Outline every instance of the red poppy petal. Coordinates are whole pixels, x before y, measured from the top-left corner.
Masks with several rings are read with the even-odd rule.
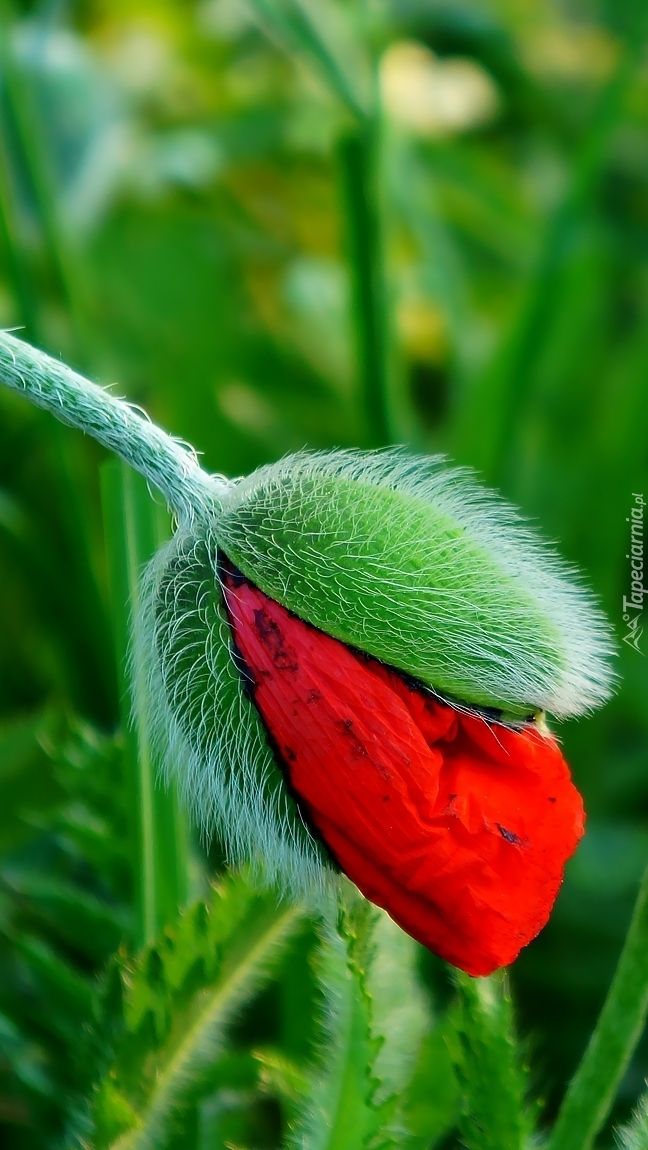
[[[463,713],[407,682],[401,675],[301,621],[238,574],[227,569],[224,592],[235,641],[252,681],[253,698],[276,748],[301,809],[346,874],[371,899],[428,948],[475,976],[509,964],[546,923],[562,879],[564,864],[583,834],[584,810],[556,740],[533,729],[519,731],[489,723],[481,716]]]

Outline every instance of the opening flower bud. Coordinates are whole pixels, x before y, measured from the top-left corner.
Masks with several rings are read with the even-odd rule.
[[[556,740],[544,726],[541,711],[577,715],[601,702],[611,689],[609,629],[595,603],[570,571],[499,498],[482,491],[462,472],[444,470],[438,461],[410,459],[399,453],[336,453],[292,456],[237,483],[214,515],[179,534],[148,574],[147,622],[159,744],[168,747],[192,807],[206,825],[216,825],[232,860],[258,858],[267,874],[301,891],[319,884],[332,862],[419,941],[473,975],[510,963],[547,921],[566,863],[583,832],[583,808]]]
[[[439,459],[410,458],[400,451],[297,454],[235,483],[203,472],[192,449],[176,441],[124,403],[45,354],[4,333],[0,336],[0,380],[115,451],[164,494],[177,517],[178,532],[145,573],[137,625],[135,696],[141,679],[141,650],[147,650],[151,729],[161,759],[174,774],[203,827],[217,830],[232,862],[247,860],[297,893],[322,888],[333,861],[420,941],[471,973],[484,973],[510,961],[546,922],[567,860],[583,831],[583,810],[556,741],[544,728],[541,712],[577,716],[606,700],[612,688],[610,627],[577,577],[500,498],[479,488],[466,472],[446,469]]]

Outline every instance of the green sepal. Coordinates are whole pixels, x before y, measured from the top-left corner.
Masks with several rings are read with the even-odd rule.
[[[338,452],[293,455],[240,481],[226,497],[217,526],[219,542],[230,559],[267,594],[325,632],[397,668],[456,700],[520,713],[546,709],[558,715],[576,714],[597,704],[609,695],[611,676],[607,663],[612,646],[606,621],[572,571],[522,522],[516,511],[494,495],[481,489],[466,472],[444,468],[438,459],[412,458],[398,452]]]
[[[203,532],[179,533],[158,556],[145,577],[143,627],[148,653],[151,698],[154,702],[152,727],[160,761],[174,774],[185,800],[199,825],[208,833],[216,831],[231,863],[249,862],[266,880],[277,881],[295,893],[312,892],[322,885],[322,865],[326,860],[325,852],[306,827],[285,784],[255,706],[246,693],[244,679],[235,660],[217,572],[217,542],[207,528]]]

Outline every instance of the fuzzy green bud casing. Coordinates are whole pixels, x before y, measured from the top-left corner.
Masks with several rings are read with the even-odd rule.
[[[442,467],[439,461],[408,457],[400,452],[294,455],[231,486],[211,513],[182,528],[148,571],[146,595],[151,697],[158,701],[154,721],[161,756],[173,771],[200,825],[217,831],[233,863],[251,858],[265,875],[298,892],[321,887],[328,857],[303,821],[303,809],[288,790],[285,768],[254,700],[235,642],[224,597],[220,552],[266,595],[321,631],[457,700],[459,705],[504,708],[511,719],[548,706],[557,714],[576,713],[594,705],[610,690],[608,627],[589,594],[571,578],[572,574],[498,498],[480,490],[465,474]]]
[[[196,823],[209,837],[215,830],[232,864],[251,862],[258,874],[300,895],[321,888],[326,853],[306,828],[283,779],[258,714],[245,689],[245,683],[236,664],[217,571],[218,540],[211,527],[203,521],[194,523],[190,530],[181,529],[148,567],[142,589],[143,617],[141,621],[148,662],[149,697],[154,705],[149,721],[158,758],[168,776],[172,775]]]
[[[436,690],[465,703],[500,708],[513,714],[545,709],[560,717],[580,714],[600,704],[610,694],[610,631],[602,614],[569,567],[526,526],[512,507],[474,482],[468,473],[443,467],[438,459],[412,458],[399,451],[372,453],[342,451],[291,456],[240,481],[225,498],[217,529],[220,545],[241,571],[271,597],[323,631],[411,675]]]
[[[566,862],[583,831],[583,809],[556,740],[543,725],[523,721],[544,708],[559,716],[583,713],[608,697],[612,685],[610,628],[576,575],[498,497],[479,488],[467,473],[445,468],[439,459],[411,458],[400,452],[336,452],[295,455],[235,482],[203,473],[194,452],[151,424],[139,413],[60,363],[6,334],[0,336],[0,380],[116,451],[164,493],[176,516],[179,530],[147,570],[140,604],[135,682],[141,679],[140,653],[147,651],[152,726],[161,762],[173,773],[203,828],[218,830],[230,862],[249,860],[266,876],[297,892],[323,890],[328,856],[420,941],[475,974],[511,961],[547,919]]]

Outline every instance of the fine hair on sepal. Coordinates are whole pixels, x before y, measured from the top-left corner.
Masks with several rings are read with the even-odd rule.
[[[203,524],[200,531],[179,531],[145,569],[142,580],[138,623],[142,640],[151,713],[150,718],[154,755],[165,778],[174,777],[185,805],[206,838],[216,833],[232,866],[248,861],[258,877],[296,895],[319,899],[326,885],[324,852],[305,825],[285,784],[233,656],[231,635],[224,610],[217,568],[217,539],[211,527]]]
[[[616,680],[609,663],[615,647],[608,622],[581,577],[501,496],[480,486],[470,470],[448,467],[443,457],[411,456],[401,449],[368,452],[345,450],[299,453],[262,467],[232,487],[225,497],[218,521],[219,543],[232,561],[262,590],[320,629],[411,675],[460,702],[508,708],[546,710],[559,717],[583,714],[609,698]]]

